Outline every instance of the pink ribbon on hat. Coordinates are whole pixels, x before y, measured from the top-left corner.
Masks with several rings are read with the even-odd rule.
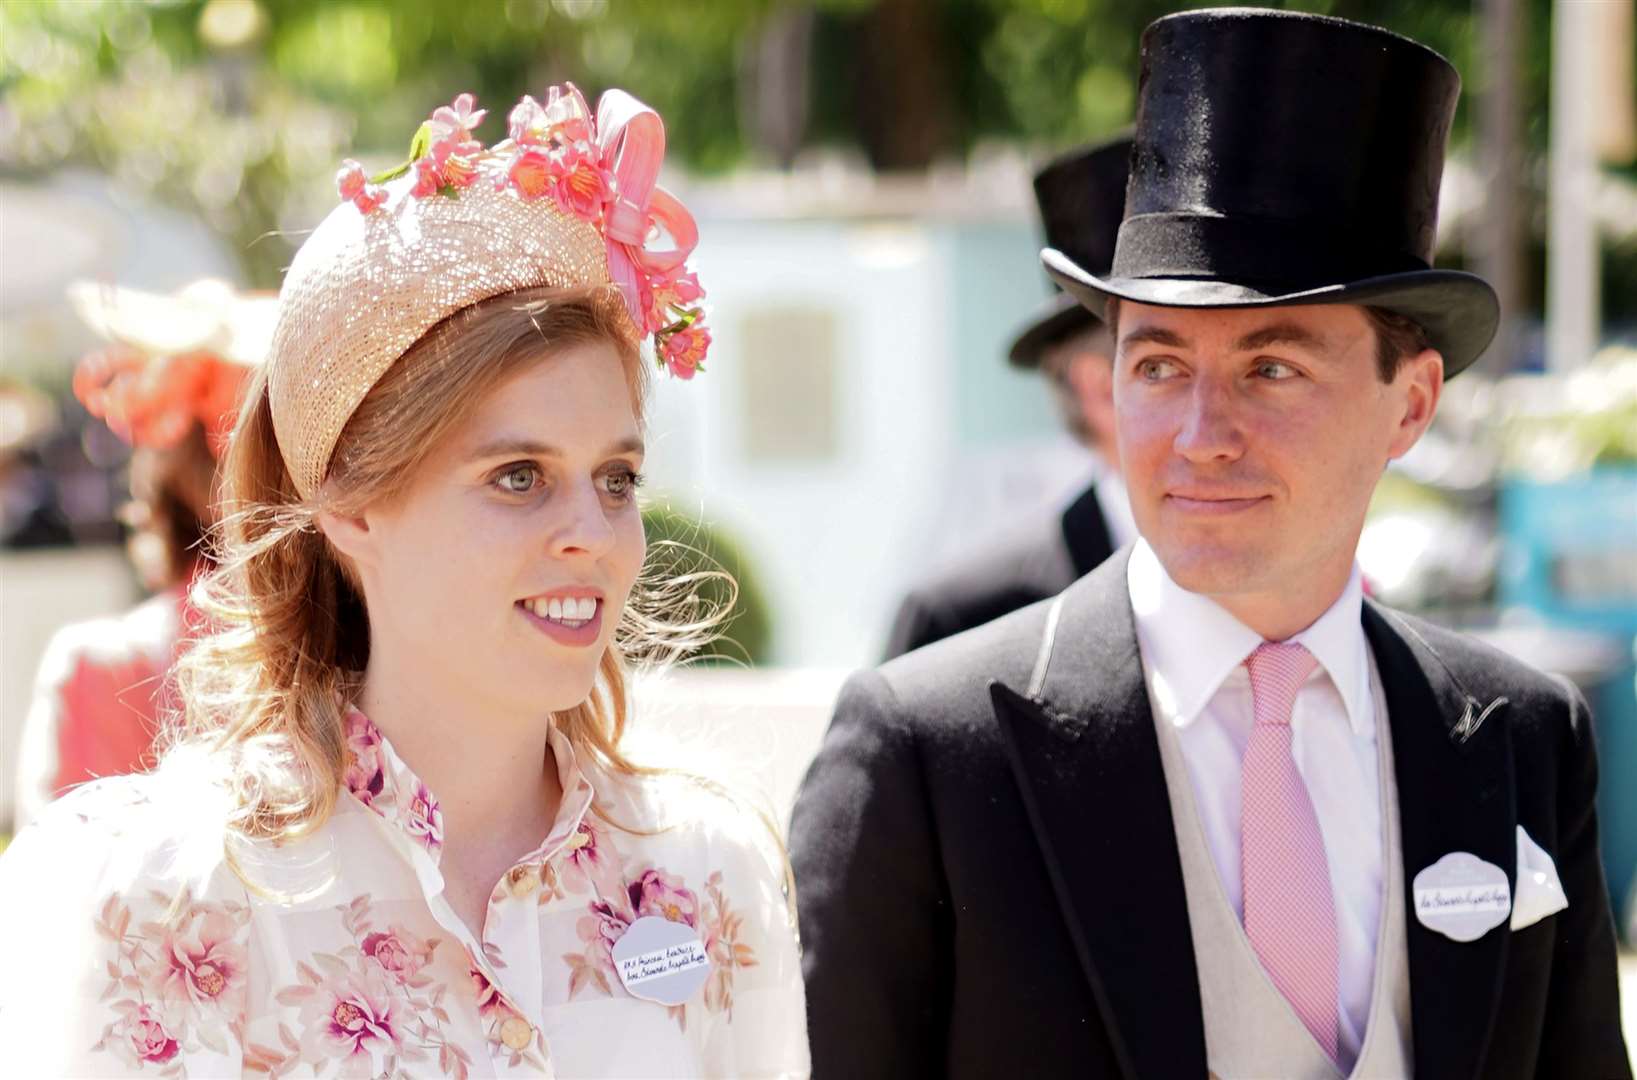
[[[604,210],[609,276],[622,292],[638,327],[646,327],[648,315],[642,308],[642,279],[666,276],[681,267],[698,243],[698,228],[692,215],[671,193],[656,184],[665,149],[664,122],[654,110],[620,89],[605,91],[598,103],[596,129],[605,164],[614,177],[614,197]],[[669,235],[674,246],[671,250],[651,251],[645,246],[655,225]]]

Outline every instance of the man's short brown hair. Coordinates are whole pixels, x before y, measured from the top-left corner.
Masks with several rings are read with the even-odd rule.
[[[1425,329],[1413,319],[1381,307],[1363,305],[1362,310],[1376,334],[1377,343],[1376,356],[1379,376],[1384,383],[1393,382],[1402,364],[1432,346]],[[1117,347],[1119,299],[1111,296],[1106,299],[1105,321]]]
[[[1378,374],[1384,383],[1393,382],[1403,362],[1432,347],[1427,334],[1421,325],[1407,316],[1377,306],[1363,306],[1363,312],[1376,333]]]

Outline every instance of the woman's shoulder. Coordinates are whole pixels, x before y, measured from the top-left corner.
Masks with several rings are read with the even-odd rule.
[[[243,1026],[249,966],[252,909],[247,892],[224,860],[225,816],[209,792],[163,766],[158,773],[107,778],[81,786],[51,805],[17,836],[0,861],[0,1039],[25,1075],[117,1075],[187,1059],[187,1069],[213,1075],[227,1071]]]
[[[17,890],[54,893],[62,903],[155,892],[243,899],[245,891],[227,865],[226,854],[228,796],[225,788],[209,779],[198,762],[178,760],[149,773],[102,778],[80,785],[44,808],[16,837],[0,861],[0,895],[6,895],[8,904]]]

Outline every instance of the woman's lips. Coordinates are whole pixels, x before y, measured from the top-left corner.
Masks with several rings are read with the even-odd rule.
[[[575,647],[585,647],[596,643],[600,636],[604,603],[602,599],[589,596],[572,597],[556,594],[548,598],[536,598],[517,602],[516,607],[536,628],[558,643]]]

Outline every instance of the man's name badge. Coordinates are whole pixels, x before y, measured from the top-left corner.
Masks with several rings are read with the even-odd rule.
[[[1511,907],[1511,894],[1508,879],[1503,869],[1468,852],[1451,852],[1418,873],[1412,883],[1416,918],[1426,927],[1459,942],[1473,942],[1507,920]]]
[[[613,947],[612,954],[617,973],[627,992],[635,997],[670,1006],[681,1005],[699,990],[710,976],[711,962],[700,936],[687,924],[647,915],[633,923]]]

